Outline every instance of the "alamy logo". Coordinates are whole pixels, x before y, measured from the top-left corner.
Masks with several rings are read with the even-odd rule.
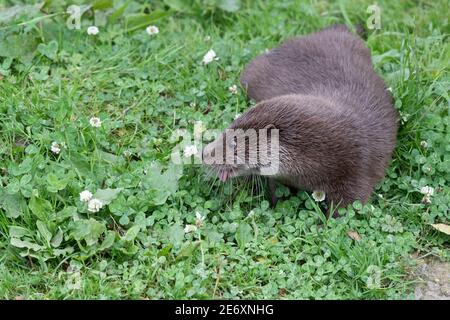
[[[65,10],[68,15],[66,22],[66,26],[71,30],[81,30],[81,19],[84,13],[93,7],[89,5],[81,5],[83,6],[75,5],[71,5]],[[108,10],[94,10],[94,26],[102,26],[106,25],[107,21],[107,17],[114,11],[110,9]]]
[[[67,8],[67,12],[69,16],[66,21],[66,23],[67,27],[71,30],[75,29],[79,30],[81,27],[81,18],[82,14],[81,7],[76,5],[72,5]]]
[[[182,140],[173,150],[171,156],[172,162],[176,164],[203,164],[216,167],[224,166],[231,168],[248,170],[258,168],[260,175],[274,175],[278,173],[279,167],[279,154],[280,150],[279,141],[279,130],[274,128],[254,129],[226,129],[223,134],[219,130],[211,129],[206,130],[203,126],[202,122],[196,122],[194,126],[194,131],[193,136],[187,129],[179,129],[173,132],[170,141],[176,141],[182,138]],[[203,148],[203,139],[207,140],[216,139],[208,144]]]
[[[381,11],[380,7],[376,4],[374,4],[367,7],[367,13],[371,14],[367,20],[367,28],[371,30],[376,29],[381,29]]]

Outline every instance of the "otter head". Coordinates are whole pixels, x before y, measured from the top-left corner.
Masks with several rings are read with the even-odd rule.
[[[345,146],[352,143],[350,126],[344,125],[339,109],[333,106],[327,101],[321,98],[311,96],[295,95],[285,95],[262,101],[235,120],[229,126],[219,137],[203,149],[203,163],[216,171],[222,182],[232,177],[253,174],[271,176],[275,178],[283,178],[302,175],[308,175],[312,181],[320,172],[329,172],[329,168],[335,167],[334,159],[341,155],[341,160],[349,159],[349,149]],[[329,157],[330,152],[336,157]]]
[[[204,164],[216,171],[218,176],[221,181],[225,181],[233,177],[251,175],[276,175],[278,170],[279,156],[279,146],[278,131],[265,115],[260,113],[260,106],[255,106],[231,123],[231,125],[212,142],[207,145],[203,150],[202,155]]]

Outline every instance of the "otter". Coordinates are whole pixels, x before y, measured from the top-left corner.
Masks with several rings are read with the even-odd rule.
[[[290,187],[311,191],[317,190],[324,191],[328,207],[344,207],[357,200],[367,203],[376,184],[382,180],[395,146],[398,127],[398,115],[393,105],[393,99],[382,78],[374,71],[369,50],[361,38],[353,33],[344,25],[336,25],[306,36],[294,38],[257,57],[246,66],[241,76],[241,83],[250,98],[258,103],[232,122],[225,132],[203,149],[203,161],[215,170],[222,181],[238,176],[253,174],[268,176],[272,196],[274,192],[275,180]],[[263,142],[270,151],[263,154],[260,143],[256,146],[246,134],[248,130],[256,131],[256,139],[265,138]],[[270,153],[271,135],[276,129],[278,150]],[[269,174],[262,172],[271,161],[277,164],[277,171]],[[257,159],[252,164],[248,161],[252,156]],[[274,206],[276,199],[273,195],[272,200]]]

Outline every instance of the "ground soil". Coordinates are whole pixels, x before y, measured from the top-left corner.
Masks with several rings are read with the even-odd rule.
[[[420,300],[450,300],[450,263],[441,261],[435,258],[430,257],[424,258],[417,258],[416,255],[417,267],[412,272],[413,278],[418,281],[418,282],[415,288],[415,299]]]

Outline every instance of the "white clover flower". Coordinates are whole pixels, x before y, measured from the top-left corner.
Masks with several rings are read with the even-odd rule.
[[[87,34],[90,35],[96,35],[100,32],[99,31],[98,27],[94,26],[91,26],[87,28]]]
[[[324,192],[319,190],[314,190],[316,191],[313,191],[312,195],[313,199],[317,202],[321,202],[324,201],[326,196]]]
[[[428,197],[433,195],[434,193],[434,188],[429,186],[425,186],[420,189],[420,193],[424,194],[425,196],[429,196]]]
[[[198,153],[198,150],[196,146],[194,145],[189,145],[184,148],[184,152],[183,152],[185,157],[187,158]]]
[[[103,202],[101,200],[94,198],[88,202],[88,208],[87,210],[94,213],[99,212],[100,210],[103,206]]]
[[[90,125],[93,127],[100,127],[102,123],[102,121],[97,117],[91,117],[89,121]]]
[[[124,149],[123,154],[125,157],[130,157],[132,154],[133,153],[129,150],[125,150]]]
[[[89,190],[86,190],[82,191],[79,195],[81,203],[82,202],[88,202],[92,199],[93,195]]]
[[[422,199],[422,203],[425,204],[431,204],[431,197],[434,193],[434,188],[429,186],[425,186],[420,189],[420,193],[424,194],[424,196]]]
[[[236,119],[240,117],[241,116],[240,112],[239,114],[235,114],[234,119]]]
[[[205,216],[202,216],[197,210],[195,214],[196,216],[196,226],[198,227],[202,226],[204,219],[205,221]]]
[[[184,229],[184,232],[187,233],[193,232],[197,231],[197,227],[194,225],[186,225]]]
[[[392,87],[389,87],[385,90],[392,92]]]
[[[428,148],[428,145],[427,141],[421,141],[420,143],[421,147],[426,148],[424,149]]]
[[[208,64],[213,61],[218,59],[214,50],[210,49],[204,56],[202,61],[204,65]]]
[[[233,85],[228,88],[229,92],[233,93],[231,94],[236,94],[238,93],[238,89],[236,85]]]
[[[59,154],[61,150],[61,146],[60,144],[56,142],[52,142],[50,150],[55,154]]]
[[[146,28],[146,32],[150,35],[155,35],[159,33],[159,31],[158,27],[151,25]]]

